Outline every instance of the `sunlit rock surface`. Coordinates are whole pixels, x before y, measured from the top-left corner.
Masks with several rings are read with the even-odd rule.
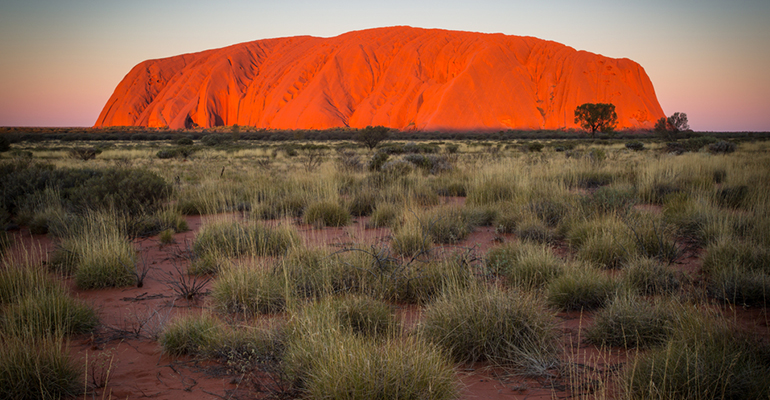
[[[207,51],[142,62],[133,68],[120,83],[100,114],[95,126],[137,126],[181,128],[237,125],[279,129],[323,129],[331,127],[381,125],[399,129],[436,130],[477,130],[574,128],[574,108],[586,102],[614,103],[618,116],[618,128],[651,127],[657,119],[664,116],[650,79],[640,65],[628,59],[613,59],[536,38],[405,27],[390,27],[350,32],[330,39],[305,36],[260,40]]]

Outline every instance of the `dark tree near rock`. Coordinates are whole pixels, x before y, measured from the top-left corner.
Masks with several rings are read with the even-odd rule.
[[[617,115],[614,104],[596,103],[586,103],[577,107],[574,114],[575,116],[574,122],[582,127],[583,129],[590,130],[591,136],[594,137],[596,132],[611,133],[617,124]]]
[[[681,132],[689,131],[690,129],[686,113],[677,112],[668,117],[662,117],[655,123],[654,131],[667,140],[672,141],[676,140]]]
[[[382,126],[367,126],[354,135],[354,139],[359,142],[360,142],[369,148],[369,150],[373,150],[381,141],[385,140],[389,136],[390,130],[389,128]]]

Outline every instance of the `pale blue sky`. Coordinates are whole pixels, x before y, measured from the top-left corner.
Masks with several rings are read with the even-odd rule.
[[[770,75],[766,71],[770,63],[770,0],[714,1],[621,1],[589,0],[579,1],[414,1],[248,1],[142,0],[133,2],[109,0],[0,0],[0,126],[91,126],[117,84],[132,67],[141,61],[266,38],[303,35],[329,37],[353,30],[398,25],[532,36],[612,57],[627,57],[641,64],[651,78],[665,113],[686,112],[694,130],[770,130]]]

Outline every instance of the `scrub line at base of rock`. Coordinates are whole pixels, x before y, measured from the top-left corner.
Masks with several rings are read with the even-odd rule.
[[[390,27],[351,32],[330,38],[303,36],[260,40],[207,51],[142,62],[133,68],[119,84],[98,118],[95,127],[120,126],[166,127],[174,129],[236,125],[270,129],[321,129],[380,125],[401,130],[482,130],[579,128],[574,122],[574,109],[583,103],[613,103],[618,115],[617,129],[637,128],[650,129],[664,114],[656,97],[652,83],[642,67],[629,59],[613,59],[537,38],[406,27]]]

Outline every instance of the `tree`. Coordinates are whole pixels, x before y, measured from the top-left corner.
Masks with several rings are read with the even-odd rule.
[[[609,133],[613,131],[617,123],[617,116],[614,104],[596,103],[586,103],[577,107],[574,114],[575,116],[574,122],[580,125],[583,129],[590,130],[592,138],[597,131]]]
[[[353,139],[357,141],[362,143],[369,148],[370,151],[374,149],[380,142],[386,139],[389,135],[390,129],[386,127],[382,126],[368,126],[354,135]]]
[[[662,136],[666,140],[672,141],[676,140],[680,132],[681,132],[690,130],[686,113],[676,112],[669,117],[661,117],[656,123],[654,128],[655,132]]]

